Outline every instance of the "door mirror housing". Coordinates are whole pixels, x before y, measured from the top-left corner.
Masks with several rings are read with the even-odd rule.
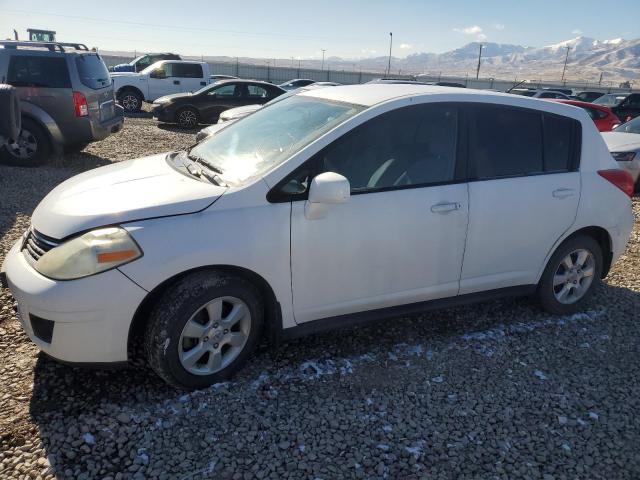
[[[150,77],[153,78],[162,79],[166,78],[166,74],[164,70],[162,69],[156,69],[151,72]]]
[[[305,216],[310,220],[323,218],[326,216],[331,205],[346,203],[349,199],[350,195],[350,182],[343,176],[334,172],[325,172],[315,177],[310,184],[308,200],[305,205]]]

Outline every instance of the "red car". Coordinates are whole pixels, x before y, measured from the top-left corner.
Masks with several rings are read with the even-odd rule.
[[[596,126],[600,132],[607,132],[612,130],[623,122],[617,117],[609,107],[581,101],[574,100],[548,99],[551,101],[568,104],[583,108],[593,120]]]

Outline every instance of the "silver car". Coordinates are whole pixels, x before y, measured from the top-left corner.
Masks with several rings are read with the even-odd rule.
[[[0,78],[16,89],[22,107],[22,129],[18,138],[0,147],[0,163],[21,166],[36,166],[45,163],[51,155],[66,150],[79,150],[91,142],[103,139],[122,128],[124,121],[122,108],[115,104],[113,88],[107,68],[99,54],[91,51],[83,44],[50,42],[0,41]]]

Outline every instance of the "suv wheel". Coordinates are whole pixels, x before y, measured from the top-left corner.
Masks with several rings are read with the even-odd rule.
[[[560,245],[549,261],[538,287],[538,297],[543,308],[552,314],[570,314],[581,310],[600,283],[603,261],[602,252],[599,244],[591,236],[579,235],[566,241]]]
[[[16,140],[11,140],[4,145],[0,151],[0,160],[4,163],[8,165],[27,167],[34,167],[44,164],[48,159],[50,152],[50,145],[48,136],[44,129],[36,122],[27,118],[23,118],[21,132]]]
[[[242,278],[215,271],[203,271],[185,277],[172,286],[162,297],[151,313],[144,337],[146,356],[151,367],[159,376],[172,385],[183,388],[202,388],[227,379],[245,363],[259,341],[263,318],[263,304],[259,292],[253,285]]]
[[[131,113],[139,112],[141,110],[142,106],[143,99],[141,95],[135,91],[131,90],[126,90],[120,93],[119,92],[117,99],[120,104],[126,112]]]
[[[191,108],[183,108],[176,113],[176,123],[181,127],[190,129],[194,128],[198,125],[199,121],[199,116],[197,111]]]

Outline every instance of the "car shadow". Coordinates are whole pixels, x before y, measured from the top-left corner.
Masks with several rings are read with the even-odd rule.
[[[193,128],[185,128],[181,127],[176,124],[166,123],[158,123],[158,128],[162,130],[177,133],[190,133],[194,135],[198,133],[202,129],[207,127],[208,125],[204,124],[200,124]]]
[[[399,354],[399,349],[420,351],[424,356],[431,347],[444,355],[438,357],[444,364],[456,355],[446,353],[466,342],[467,338],[499,336],[495,331],[514,335],[579,322],[598,321],[611,331],[615,331],[618,314],[627,316],[640,309],[640,293],[629,289],[604,284],[593,298],[589,311],[607,311],[606,315],[589,317],[588,313],[576,316],[554,317],[543,312],[527,298],[492,301],[469,306],[392,319],[356,327],[310,336],[275,346],[261,347],[243,370],[231,379],[232,396],[225,394],[223,401],[236,401],[246,409],[246,397],[257,396],[256,407],[260,411],[260,403],[271,399],[271,389],[275,386],[275,391],[290,389],[329,400],[335,394],[324,382],[308,382],[311,377],[323,375],[317,368],[343,366],[328,372],[339,382],[351,384],[350,390],[391,389],[403,388],[403,378],[398,369],[409,368],[404,365],[388,366],[387,359]],[[75,455],[61,456],[59,436],[60,425],[79,427],[87,419],[105,416],[105,412],[137,412],[152,424],[163,420],[166,411],[197,394],[205,409],[207,402],[217,402],[218,387],[190,394],[167,385],[146,367],[142,366],[119,370],[92,370],[64,365],[40,353],[35,368],[29,412],[38,426],[41,440],[56,471],[63,472],[73,464]],[[279,410],[296,409],[295,396],[289,395],[277,400]],[[413,373],[430,379],[430,372],[419,369]],[[380,363],[367,363],[367,358],[381,359]],[[253,421],[253,413],[243,417],[249,423]],[[234,428],[252,428],[247,422]],[[271,385],[264,386],[263,378],[270,378]],[[115,439],[103,439],[109,447]],[[554,347],[540,345],[542,350]],[[379,373],[372,378],[371,370]],[[149,455],[163,453],[148,451]]]

